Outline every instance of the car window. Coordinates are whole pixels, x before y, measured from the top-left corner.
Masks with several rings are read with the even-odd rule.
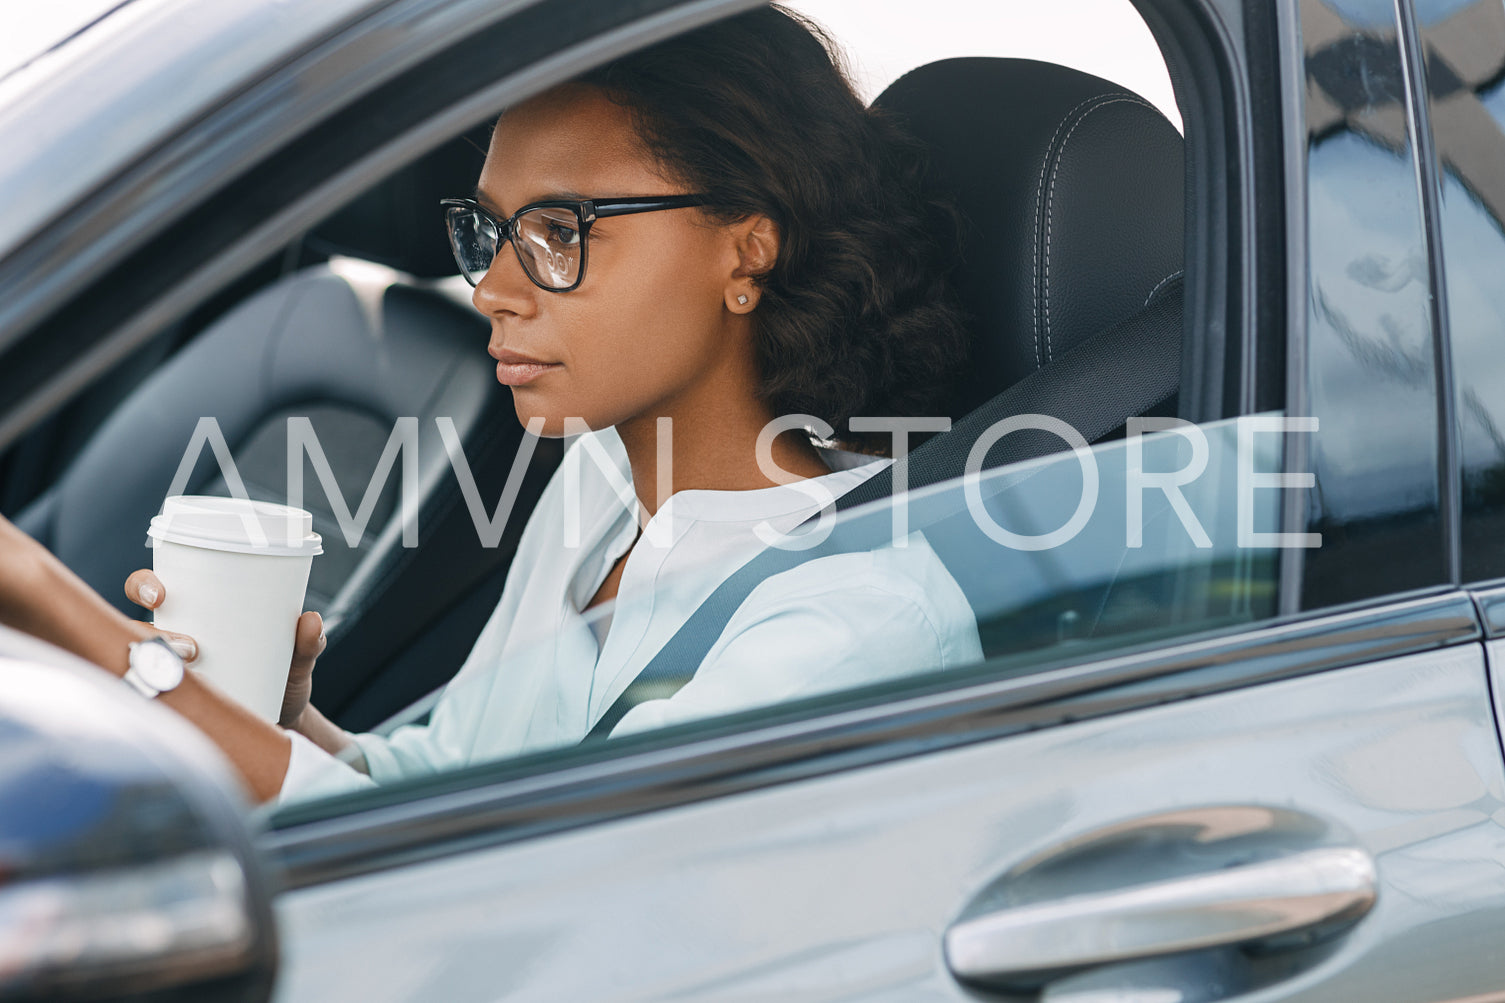
[[[1416,5],[1427,62],[1430,120],[1441,180],[1440,220],[1462,483],[1462,580],[1475,581],[1505,577],[1505,367],[1501,336],[1505,328],[1505,290],[1499,280],[1505,265],[1505,31],[1505,6],[1486,0],[1475,2],[1424,0]]]
[[[360,737],[360,749],[384,800],[411,798],[461,772],[478,780],[514,756],[564,751],[623,738],[761,708],[781,710],[814,698],[865,697],[875,688],[937,683],[949,672],[1019,674],[1041,665],[1247,626],[1276,614],[1279,550],[1305,541],[1279,534],[1284,416],[1266,413],[1202,426],[1171,421],[1168,431],[1133,430],[1126,439],[962,477],[913,492],[901,508],[880,501],[819,522],[770,533],[771,545],[798,555],[755,588],[723,630],[703,638],[703,659],[628,710],[609,733],[588,726],[615,705],[631,681],[675,635],[677,621],[653,631],[648,613],[668,607],[698,609],[728,574],[712,559],[665,577],[656,589],[566,621],[522,597],[493,617],[463,668],[426,719]],[[338,811],[344,795],[369,805],[371,783],[340,766],[298,776],[283,798],[304,819],[321,810]],[[577,443],[564,460],[566,476],[590,480],[601,451]],[[648,556],[667,567],[683,537],[672,527],[663,538],[671,558]],[[646,543],[677,517],[660,515],[643,531]],[[563,562],[588,571],[593,553],[567,553]]]
[[[1308,236],[1307,338],[1304,411],[1319,420],[1320,432],[1307,441],[1317,488],[1307,495],[1309,525],[1323,536],[1323,546],[1306,554],[1305,608],[1350,601],[1437,584],[1448,579],[1442,523],[1439,514],[1437,385],[1427,248],[1395,7],[1389,0],[1304,0],[1300,9],[1306,64]]]
[[[519,556],[506,591],[460,671],[435,700],[420,703],[359,740],[359,759],[381,786],[377,792],[347,768],[304,756],[285,794],[299,817],[340,809],[340,798],[404,798],[472,782],[543,756],[550,765],[567,760],[581,744],[679,732],[732,714],[827,712],[834,706],[980,673],[1012,674],[1248,627],[1276,616],[1282,553],[1312,542],[1302,534],[1278,538],[1285,490],[1302,482],[1283,476],[1289,439],[1311,432],[1302,422],[1285,426],[1283,411],[1166,431],[1175,398],[1153,411],[1162,421],[1119,431],[1127,437],[970,477],[954,477],[906,496],[902,533],[889,505],[859,509],[836,518],[822,547],[762,580],[722,623],[679,634],[679,624],[716,604],[717,588],[751,556],[707,553],[687,565],[653,557],[651,587],[586,615],[532,605],[529,596],[566,591],[577,611],[632,530],[630,518],[593,551],[532,565],[526,588],[516,581]],[[914,67],[961,54],[1055,59],[1135,89],[1179,125],[1163,58],[1131,3],[1080,0],[1046,16],[1016,5],[992,6],[967,38],[919,30],[920,23],[953,24],[979,13],[971,8],[942,17],[857,18],[857,9],[834,0],[807,0],[796,7],[826,26],[851,59],[867,99]],[[657,652],[689,635],[691,653],[645,698],[613,717],[634,678],[652,676]],[[1082,297],[1063,286],[1050,301],[1050,249],[1066,245],[1068,234],[1055,231],[1045,257],[1044,345]],[[1179,295],[1180,230],[1171,264],[1135,295],[1133,310]],[[1067,118],[1097,106],[1146,103],[1096,82]],[[1044,198],[1072,198],[1037,162],[1024,180]],[[1088,144],[1091,131],[1076,118],[1048,126],[1066,143]],[[1099,285],[1112,287],[1125,267],[1102,260]],[[552,519],[561,506],[546,494],[534,519]],[[1163,215],[1178,219],[1184,204],[1178,189]],[[593,466],[576,448],[564,466]],[[678,611],[650,622],[643,610]],[[1072,30],[1092,19],[1095,31]]]
[[[1288,547],[1306,547],[1305,537],[1276,543],[1281,503],[1299,481],[1282,479],[1289,443],[1311,433],[1303,423],[1283,427],[1279,412],[1198,426],[1129,428],[1127,437],[971,477],[952,477],[907,498],[907,530],[895,534],[893,510],[883,507],[844,514],[831,527],[832,550],[774,576],[706,641],[690,682],[633,707],[608,742],[741,713],[805,707],[809,701],[856,701],[878,689],[949,684],[950,673],[1029,673],[1065,660],[1084,660],[1262,623],[1280,610],[1276,572]],[[407,797],[527,754],[570,755],[591,721],[611,706],[630,678],[674,634],[630,639],[627,608],[560,627],[559,617],[509,617],[490,596],[471,583],[464,611],[482,632],[458,676],[442,694],[364,742],[359,753],[394,797]],[[1080,60],[1067,57],[1037,30],[1060,19],[1001,20],[970,38],[904,48],[920,13],[882,18],[887,46],[856,51],[907,53],[866,80],[866,96],[916,65],[957,54],[1030,55],[1072,63],[1117,83],[1078,104],[1060,145],[1088,143],[1085,111],[1125,106],[1173,113],[1163,62],[1128,0],[1072,5],[1069,21],[1102,15]],[[389,660],[367,674],[335,675],[335,652],[322,658],[315,703],[334,681],[387,717],[414,697],[382,686],[421,661],[432,689],[461,661],[434,657],[434,635],[462,636],[472,623],[448,618],[462,603],[425,611],[427,634],[376,654]],[[1088,296],[1059,277],[1052,301],[1051,249],[1066,244],[1067,231],[1095,233],[1089,191],[1081,214],[1045,231],[1040,322],[1045,354]],[[712,556],[640,591],[641,602],[695,611],[735,566]],[[1131,298],[1134,311],[1181,296],[1180,229],[1162,243],[1175,258]],[[1046,173],[1037,161],[1021,184],[1051,205],[1070,203],[1073,172]],[[342,795],[349,770],[316,778],[294,793],[312,800]],[[1127,268],[1118,251],[1094,258],[1093,287],[1112,287]],[[848,42],[839,7],[812,0],[802,8],[829,22],[840,43]],[[282,254],[283,271],[300,278],[312,238]],[[1178,187],[1173,197],[1141,200],[1171,206],[1156,217],[1180,221],[1185,202]],[[1136,27],[1122,63],[1104,58],[1130,23]],[[315,169],[294,148],[276,162],[311,175]],[[1187,338],[1219,338],[1228,324],[1188,329]],[[1144,409],[1164,418],[1177,413],[1173,396]],[[409,613],[374,604],[373,619],[400,619]],[[364,496],[336,476],[350,510]],[[481,119],[480,99],[466,104],[467,126]],[[347,453],[358,483],[371,464]],[[228,233],[238,220],[205,213]],[[484,506],[493,507],[507,482],[486,493]],[[301,349],[320,351],[314,327]],[[1135,230],[1139,258],[1152,243]],[[1143,92],[1149,103],[1121,92],[1123,84]],[[255,355],[263,348],[248,337],[240,347]],[[1179,151],[1174,167],[1158,174],[1179,180]],[[253,435],[233,449],[265,444]],[[450,497],[449,513],[471,503]],[[489,565],[486,586],[502,582]],[[1004,5],[1012,17],[1025,5]]]

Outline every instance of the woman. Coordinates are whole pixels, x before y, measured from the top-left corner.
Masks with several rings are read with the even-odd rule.
[[[630,56],[510,109],[498,121],[474,198],[445,202],[457,258],[475,287],[473,303],[491,322],[490,351],[523,423],[549,437],[595,428],[575,445],[529,522],[498,607],[426,726],[401,729],[389,739],[346,734],[307,703],[309,674],[323,642],[317,613],[302,616],[281,729],[253,718],[192,676],[160,698],[199,725],[227,752],[258,799],[312,796],[579,740],[724,575],[885,465],[873,456],[819,449],[803,431],[764,432],[783,415],[829,424],[843,441],[863,443],[852,416],[929,414],[964,350],[962,329],[942,278],[952,216],[918,196],[919,153],[857,99],[815,28],[774,6],[744,14]],[[769,579],[747,599],[690,682],[671,699],[650,701],[627,713],[612,734],[978,658],[976,630],[959,589],[918,537],[912,545],[819,559]],[[153,632],[120,616],[8,523],[1,527],[0,552],[12,567],[0,617],[123,674],[127,642]],[[163,586],[144,570],[127,580],[127,595],[148,608],[162,602]]]

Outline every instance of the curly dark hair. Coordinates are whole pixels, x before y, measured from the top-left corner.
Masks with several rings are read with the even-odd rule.
[[[806,413],[825,419],[848,442],[879,449],[889,438],[852,433],[847,423],[853,415],[910,416],[945,413],[939,406],[967,354],[967,330],[946,276],[950,261],[941,255],[956,248],[957,218],[953,208],[926,195],[927,158],[923,147],[880,111],[867,109],[851,87],[836,47],[820,28],[787,9],[772,5],[729,18],[615,60],[577,79],[600,88],[632,112],[639,133],[668,176],[709,197],[712,217],[730,221],[762,213],[774,221],[781,235],[776,265],[760,279],[763,294],[755,316],[761,397],[779,415]]]

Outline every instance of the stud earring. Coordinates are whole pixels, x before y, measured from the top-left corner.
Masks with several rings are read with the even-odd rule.
[[[748,301],[748,297],[744,294],[739,294],[737,298],[737,302],[741,305],[746,305]]]

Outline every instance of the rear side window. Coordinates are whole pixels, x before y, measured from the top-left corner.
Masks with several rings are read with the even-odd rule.
[[[1461,569],[1464,582],[1505,578],[1505,281],[1505,125],[1505,5],[1489,0],[1421,0],[1415,4],[1425,51],[1430,120],[1440,181],[1440,219],[1461,473]]]
[[[1446,545],[1439,510],[1438,374],[1431,309],[1432,293],[1413,124],[1407,111],[1406,78],[1395,5],[1388,0],[1304,0],[1300,5],[1306,75],[1309,282],[1307,292],[1306,413],[1319,419],[1321,431],[1307,440],[1317,487],[1307,495],[1309,527],[1322,535],[1323,545],[1307,554],[1303,607],[1319,607],[1435,585],[1447,580]]]

